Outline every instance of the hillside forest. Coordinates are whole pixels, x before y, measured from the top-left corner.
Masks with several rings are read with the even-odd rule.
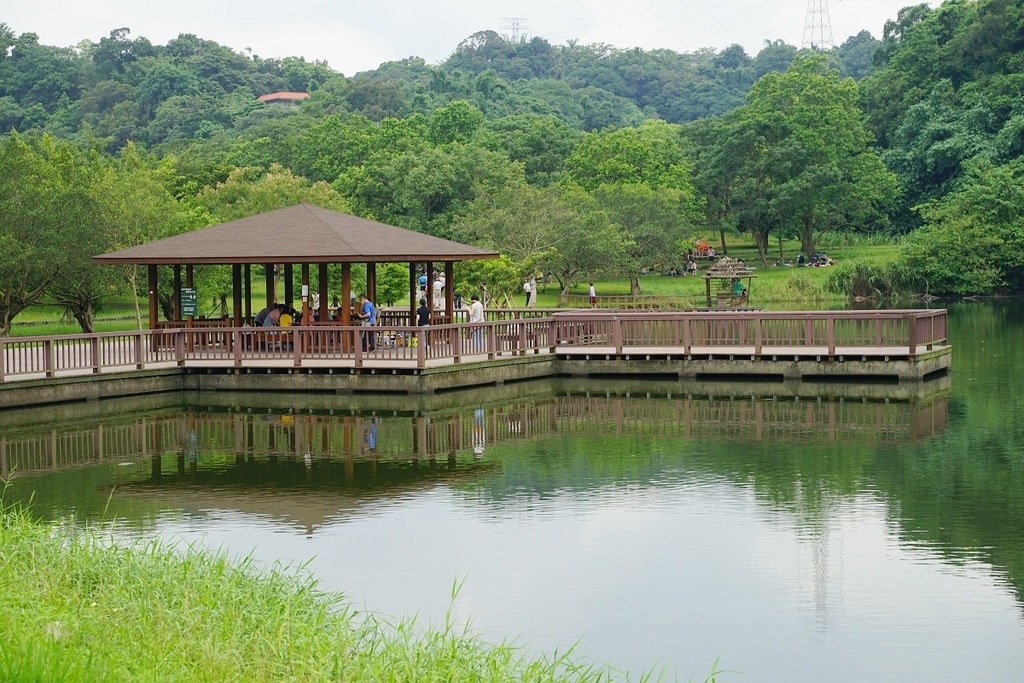
[[[1024,0],[948,0],[939,6],[907,5],[887,24],[880,40],[863,31],[830,50],[804,49],[770,40],[753,56],[739,46],[687,53],[529,40],[510,42],[491,30],[472,34],[438,65],[414,57],[348,76],[303,58],[265,59],[186,33],[159,46],[123,27],[68,48],[42,45],[36,34],[0,24],[0,333],[6,334],[17,314],[43,301],[61,306],[87,331],[104,300],[142,287],[138,273],[93,265],[90,256],[303,201],[499,251],[500,261],[464,266],[496,292],[515,289],[524,273],[549,273],[564,292],[593,275],[624,277],[638,293],[643,271],[677,265],[695,238],[709,239],[722,254],[737,240],[753,240],[764,268],[786,259],[772,246],[792,239],[810,257],[822,236],[900,244],[899,262],[884,267],[907,274],[906,285],[939,296],[1021,293],[1024,283]],[[206,267],[198,286],[211,297],[224,296],[230,281],[219,268]],[[274,92],[305,93],[300,100],[264,103],[257,98]]]

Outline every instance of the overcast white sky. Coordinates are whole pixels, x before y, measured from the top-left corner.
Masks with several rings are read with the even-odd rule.
[[[687,53],[707,46],[720,49],[737,42],[753,57],[766,40],[779,39],[801,47],[809,0],[502,0],[173,0],[158,3],[145,0],[12,0],[0,13],[0,19],[18,34],[34,31],[45,45],[71,46],[84,39],[97,41],[115,28],[128,27],[134,37],[144,36],[160,45],[181,33],[192,33],[240,51],[248,49],[265,59],[299,55],[309,60],[324,60],[345,75],[376,68],[380,63],[417,55],[433,65],[446,59],[463,39],[482,29],[511,35],[517,23],[520,35],[539,36],[558,46],[573,38],[583,44],[603,42],[619,48],[664,48]],[[916,3],[906,0],[812,0],[815,5],[826,1],[835,45],[864,29],[880,38],[885,21],[895,18],[900,8]]]

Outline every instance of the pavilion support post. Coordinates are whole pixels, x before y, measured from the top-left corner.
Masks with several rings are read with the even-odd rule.
[[[416,319],[416,312],[418,305],[419,294],[415,262],[409,262],[409,289],[410,293],[409,310],[409,325],[415,325]]]
[[[445,282],[444,293],[446,315],[449,323],[454,323],[454,262],[450,261],[445,261],[444,265],[445,275]]]
[[[301,317],[302,325],[311,325],[311,313],[309,301],[310,268],[308,262],[301,264],[301,284],[302,312]]]
[[[377,298],[376,283],[376,262],[369,262],[366,264],[367,282],[367,295],[374,304],[375,306],[379,306],[380,303]]]
[[[434,275],[433,262],[427,261],[425,264],[425,271],[427,278],[425,292],[425,296],[427,300],[428,309],[433,312],[435,305],[433,298],[433,289]]]
[[[319,303],[319,310],[318,315],[320,321],[325,321],[329,319],[328,310],[329,301],[328,300],[329,285],[328,276],[328,264],[321,262],[318,266],[318,281]]]
[[[275,282],[274,274],[275,266],[272,262],[265,264],[265,278],[266,300],[266,306],[268,308],[276,303]]]
[[[352,325],[352,314],[351,263],[342,263],[341,300],[342,324],[347,325]]]
[[[149,329],[156,329],[158,324],[158,266],[154,264],[148,266],[148,288],[149,292],[148,305]]]
[[[185,286],[190,289],[194,287],[194,272],[192,264],[188,264],[186,267],[186,275]],[[192,327],[194,318],[194,316],[189,315],[186,320],[186,327]],[[180,301],[180,287],[178,292],[176,294]]]
[[[241,327],[242,323],[242,269],[241,264],[232,264],[232,293],[233,297],[232,306],[232,323],[234,327]]]
[[[251,271],[251,264],[244,264],[244,315],[246,320],[252,320],[252,304]]]
[[[293,281],[293,264],[287,262],[284,266],[284,302],[290,306],[293,306],[294,302]]]
[[[181,321],[180,304],[180,294],[182,286],[181,272],[181,268],[180,264],[175,264],[173,268],[173,291],[171,303],[172,316],[175,321]]]

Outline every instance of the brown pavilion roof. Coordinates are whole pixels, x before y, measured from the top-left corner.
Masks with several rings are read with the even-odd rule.
[[[306,263],[459,261],[498,258],[497,253],[374,221],[306,204],[299,204],[93,257],[96,262],[108,264],[205,264]]]

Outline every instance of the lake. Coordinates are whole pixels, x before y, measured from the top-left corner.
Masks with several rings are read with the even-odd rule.
[[[1020,681],[1024,675],[1024,396],[1023,307],[1018,301],[951,305],[952,376],[919,386],[551,380],[425,397],[199,394],[157,396],[1,413],[0,473],[14,476],[5,500],[30,500],[40,518],[112,524],[124,539],[156,537],[302,568],[364,610],[440,624],[448,612],[490,641],[513,640],[534,655],[575,648],[576,657],[638,675],[651,670],[671,680],[703,680],[717,665],[720,681]]]

